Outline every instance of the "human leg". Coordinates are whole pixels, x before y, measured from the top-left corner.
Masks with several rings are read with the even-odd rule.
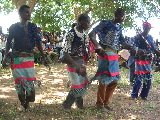
[[[79,98],[78,96],[75,100],[75,103],[78,108],[83,109],[83,97],[81,95]]]
[[[107,84],[105,95],[104,106],[107,107],[108,107],[109,103],[110,103],[113,95],[113,93],[115,89],[118,84],[118,82],[112,81],[108,86]]]
[[[143,83],[143,87],[141,93],[140,92],[140,97],[145,98],[147,98],[151,85],[151,80],[148,80],[147,83]]]
[[[99,82],[97,94],[97,98],[96,107],[104,107],[105,94],[106,90],[106,85],[104,85],[100,82]]]
[[[30,109],[29,102],[34,102],[35,100],[35,91],[31,91],[31,92],[30,96],[27,91],[26,94],[25,106],[25,109]]]
[[[24,107],[25,103],[25,90],[23,88],[21,94],[18,94],[18,97],[20,102],[23,107]]]
[[[133,87],[131,95],[132,98],[137,98],[138,97],[138,93],[140,88],[142,84],[140,78],[136,77]]]
[[[135,73],[134,75],[135,67],[135,63],[132,63],[129,67],[130,71],[129,69],[129,82],[133,84],[134,83]]]
[[[69,92],[66,98],[66,99],[62,104],[63,109],[71,109],[72,104],[74,103],[76,98],[75,97],[74,95]]]

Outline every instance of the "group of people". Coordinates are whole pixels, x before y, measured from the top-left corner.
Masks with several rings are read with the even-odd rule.
[[[103,111],[112,110],[109,104],[110,104],[114,91],[120,80],[119,68],[118,57],[118,50],[122,48],[133,52],[135,56],[135,73],[133,89],[131,94],[131,98],[137,98],[140,96],[142,99],[147,99],[148,95],[151,84],[152,77],[151,72],[151,62],[150,55],[153,51],[158,55],[160,55],[160,51],[156,50],[154,46],[152,37],[148,34],[151,26],[147,21],[143,25],[143,32],[139,34],[136,40],[134,45],[131,45],[126,42],[122,34],[122,29],[120,24],[124,21],[126,16],[125,12],[122,8],[118,8],[114,13],[113,19],[102,20],[89,34],[85,31],[90,27],[90,17],[86,14],[81,14],[78,18],[76,26],[72,27],[70,31],[66,35],[64,47],[62,49],[64,57],[68,60],[67,65],[68,76],[71,82],[71,87],[66,99],[62,104],[62,108],[67,111],[70,111],[73,103],[80,109],[84,109],[83,102],[83,96],[89,84],[94,80],[98,80],[99,82],[97,96],[96,108]],[[14,43],[12,46],[13,57],[13,61],[11,66],[13,77],[15,82],[15,86],[19,99],[21,103],[21,111],[29,109],[29,102],[34,102],[35,98],[35,93],[34,84],[38,82],[35,77],[34,70],[34,59],[33,50],[35,45],[41,53],[44,65],[48,66],[45,56],[42,49],[41,40],[37,32],[37,28],[35,24],[29,22],[31,16],[30,7],[26,5],[20,6],[19,13],[21,18],[21,22],[11,25],[9,31],[9,35],[7,39],[5,57],[4,55],[3,66],[7,65],[6,64],[8,51],[11,47],[12,40],[14,39]],[[87,53],[86,48],[89,42],[89,40],[93,43],[95,51],[98,55],[98,69],[94,76],[90,81],[87,77],[86,67],[84,59],[84,55]],[[139,94],[139,90],[141,86],[143,80],[144,81],[142,90],[140,95]],[[99,37],[99,42],[97,42],[96,37],[97,33]]]
[[[53,31],[49,32],[44,31],[42,34],[41,29],[41,28],[38,27],[37,30],[38,28],[38,33],[40,37],[42,42],[42,46],[44,53],[46,56],[47,60],[49,64],[53,64],[58,61],[60,56],[60,52],[63,46],[64,42],[64,40],[66,32],[64,30],[61,34],[61,32],[52,30]],[[35,62],[37,62],[41,63],[40,54],[37,48],[36,49],[35,47],[34,52],[37,56],[37,58],[35,55]]]

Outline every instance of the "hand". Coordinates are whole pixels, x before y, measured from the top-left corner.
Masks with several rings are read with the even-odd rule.
[[[77,74],[82,76],[82,77],[86,76],[87,72],[86,74],[86,71],[83,71],[81,70],[86,68],[87,67],[83,64],[78,66],[80,66],[80,68],[76,69],[76,72]]]
[[[137,51],[136,47],[132,46],[130,50],[130,52],[133,56],[134,53],[134,56],[137,52]]]
[[[137,54],[139,56],[145,56],[146,54],[146,50],[140,49],[138,49]]]
[[[80,72],[81,66],[79,64],[75,63],[74,66],[75,70],[76,68],[76,72],[79,76],[81,72],[81,70]]]
[[[129,50],[134,49],[132,48],[134,47],[129,44],[125,42],[122,46],[123,48]]]
[[[104,57],[105,52],[103,48],[99,45],[99,46],[96,47],[95,50],[96,53],[101,56]]]
[[[159,64],[157,68],[156,66],[155,72],[156,72],[160,71],[160,66]]]

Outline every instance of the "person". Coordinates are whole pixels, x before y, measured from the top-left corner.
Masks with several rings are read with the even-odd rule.
[[[83,103],[83,96],[86,90],[87,83],[89,82],[87,77],[85,64],[83,58],[83,57],[86,52],[86,47],[87,34],[84,32],[89,28],[90,24],[90,17],[86,14],[82,14],[78,17],[78,21],[77,26],[76,26],[73,28],[67,33],[65,43],[63,49],[64,53],[63,53],[66,58],[68,61],[67,68],[69,80],[71,81],[71,88],[65,100],[62,105],[62,108],[67,111],[70,111],[71,109],[72,104],[75,102],[77,108],[82,109],[84,108]]]
[[[97,61],[97,56],[95,52],[95,48],[93,43],[91,42],[93,41],[89,41],[89,46],[90,50],[89,54],[90,52],[90,61],[92,66],[95,66]]]
[[[130,49],[132,49],[131,45],[127,44],[122,34],[122,29],[120,25],[125,19],[125,12],[122,8],[118,8],[115,12],[114,14],[114,18],[111,20],[102,20],[89,34],[90,39],[93,43],[95,46],[95,50],[98,55],[98,69],[95,75],[91,80],[99,80],[98,90],[97,93],[97,97],[96,108],[102,110],[102,111],[113,110],[109,105],[109,104],[111,101],[113,93],[118,83],[118,81],[120,81],[119,69],[118,56],[118,52],[120,44],[122,44],[123,48]],[[96,34],[98,34],[99,38],[99,44],[96,40]]]
[[[134,73],[135,69],[135,53],[131,51],[129,51],[130,53],[129,60],[128,58],[127,64],[129,68],[129,79],[130,85],[133,85],[134,81],[134,77],[135,77]],[[130,41],[129,39],[129,45],[130,43],[133,47],[134,45],[136,35],[135,37],[131,37]]]
[[[58,60],[59,60],[60,54],[61,48],[62,50],[63,37],[61,34],[61,32],[57,31],[56,34],[58,42],[57,40],[56,45],[56,47],[58,56]]]
[[[137,35],[136,39],[135,40],[135,45],[137,48],[137,53],[135,57],[135,76],[134,83],[131,95],[131,98],[135,99],[139,97],[144,100],[148,100],[148,96],[151,85],[152,77],[151,73],[152,69],[151,64],[152,57],[152,53],[154,53],[158,55],[158,56],[160,55],[160,51],[156,50],[154,45],[154,41],[151,35],[149,35],[149,32],[151,28],[152,28],[150,23],[146,22],[144,22],[142,26],[143,26],[143,32]],[[142,86],[143,86],[141,91],[139,95],[139,91],[141,87]]]
[[[26,5],[22,5],[19,9],[19,14],[21,18],[21,21],[11,25],[9,29],[9,34],[7,39],[5,56],[4,57],[3,64],[4,68],[6,65],[8,53],[11,47],[12,47],[12,52],[13,58],[11,66],[13,78],[15,82],[15,88],[17,92],[19,100],[21,104],[20,111],[23,111],[27,109],[30,109],[29,102],[34,102],[35,100],[35,91],[34,84],[39,84],[40,81],[37,81],[35,77],[34,70],[34,60],[33,49],[36,45],[37,46],[42,56],[42,58],[44,61],[44,65],[47,66],[46,60],[43,53],[41,44],[41,40],[37,33],[37,29],[36,25],[30,22],[29,22],[31,15],[30,7]]]

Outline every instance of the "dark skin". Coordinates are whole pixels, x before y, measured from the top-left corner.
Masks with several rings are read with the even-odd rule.
[[[31,14],[30,8],[25,8],[23,12],[19,13],[21,17],[21,21],[19,25],[22,27],[24,27],[28,25],[28,21],[30,20]],[[40,52],[42,56],[43,62],[44,60],[44,65],[48,67],[49,67],[46,61],[43,51],[42,46],[40,41],[37,42],[37,47]],[[8,45],[7,44],[5,48],[6,48],[5,56],[4,54],[4,59],[2,63],[3,67],[6,67],[8,53],[10,49]]]
[[[147,53],[146,49],[138,49],[137,53],[134,53],[143,58],[146,58],[147,56],[146,52]],[[144,36],[148,36],[149,33],[151,28],[151,27],[147,25],[143,27],[143,30],[142,35]],[[156,49],[155,48],[153,52],[159,57],[160,55],[160,51]],[[155,69],[155,73],[156,72],[160,71],[160,65]],[[134,51],[135,51],[135,50],[134,49]]]
[[[64,51],[64,55],[68,61],[68,64],[73,65],[75,68],[78,74],[81,74],[80,69],[82,67],[86,67],[84,66],[85,65],[81,66],[75,62],[72,58],[69,53],[65,52]],[[90,18],[87,18],[89,19],[79,21],[76,28],[78,30],[76,31],[83,32],[83,30],[87,30],[90,26]]]
[[[28,21],[30,20],[31,14],[30,8],[26,8],[20,13],[21,19],[21,21],[19,25],[22,27],[24,27],[28,25]],[[37,46],[37,47],[40,52],[42,56],[42,58],[44,62],[44,64],[45,66],[50,68],[46,61],[43,51],[42,46],[40,41],[38,41],[36,42]],[[10,48],[6,43],[6,48],[5,46],[6,50],[5,55],[4,54],[4,59],[2,63],[3,67],[6,67],[8,53],[10,49]],[[24,106],[25,109],[29,109],[30,108],[29,103],[28,101],[25,101],[25,103],[21,102],[21,105]]]
[[[95,46],[95,50],[97,54],[103,57],[105,52],[104,50],[99,44],[96,39],[96,34],[95,30],[92,30],[89,34],[90,39],[93,43]],[[126,15],[125,17],[125,13],[120,13],[122,14],[115,15],[113,19],[110,21],[115,25],[118,23],[122,23],[125,19]],[[128,49],[129,50],[134,48],[130,45],[126,43],[122,46],[124,49]]]

